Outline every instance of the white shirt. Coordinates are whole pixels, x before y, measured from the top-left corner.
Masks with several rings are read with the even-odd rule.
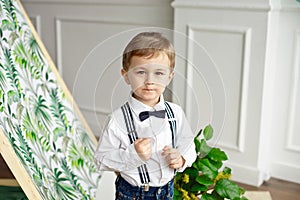
[[[131,108],[133,118],[137,133],[139,138],[151,137],[152,153],[152,157],[146,162],[141,159],[135,150],[134,145],[130,143],[121,107],[112,113],[108,122],[104,129],[94,156],[96,164],[99,170],[105,170],[118,171],[125,180],[135,186],[142,186],[137,167],[145,163],[146,163],[150,179],[149,186],[163,186],[174,177],[174,169],[169,168],[168,164],[162,153],[162,149],[167,145],[172,147],[172,135],[167,116],[164,119],[151,116],[147,119],[141,122],[139,118],[139,113],[143,111],[165,110],[163,95],[160,98],[160,102],[153,107],[144,104],[134,98],[130,95],[128,102]],[[195,136],[192,132],[184,113],[180,106],[173,103],[169,103],[175,116],[177,128],[175,142],[176,147],[185,160],[185,165],[178,171],[183,171],[187,166],[191,166],[196,158],[195,146],[193,140]]]

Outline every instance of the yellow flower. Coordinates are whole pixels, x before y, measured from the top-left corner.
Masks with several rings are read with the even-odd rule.
[[[189,196],[189,195],[188,191],[187,191],[182,188],[181,187],[179,191],[182,193],[182,199],[185,200],[191,200]]]
[[[191,193],[190,195],[192,200],[199,200],[196,196],[195,194]]]
[[[223,172],[219,172],[216,178],[215,179],[215,184],[218,180],[223,179],[230,179],[231,175],[232,174],[224,174]]]
[[[188,183],[189,181],[189,175],[188,174],[184,174],[182,180],[184,183]]]

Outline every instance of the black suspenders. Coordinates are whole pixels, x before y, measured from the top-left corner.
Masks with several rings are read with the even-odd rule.
[[[132,143],[139,138],[138,137],[138,136],[135,129],[135,125],[134,125],[132,113],[129,105],[127,101],[121,108],[122,110],[125,121],[126,126],[130,143]],[[150,178],[148,172],[146,164],[144,164],[140,166],[139,165],[138,170],[140,178],[142,184],[147,184],[150,182]]]
[[[166,111],[170,127],[172,134],[172,147],[175,148],[176,148],[176,121],[175,116],[172,109],[171,108],[169,104],[170,103],[165,102],[164,104],[165,104]]]
[[[139,138],[138,137],[135,127],[131,110],[129,105],[127,101],[121,108],[124,118],[128,135],[131,144],[132,143]],[[175,148],[176,124],[176,120],[173,112],[169,104],[170,103],[165,102],[165,106],[168,119],[170,127],[172,134],[172,147]],[[148,184],[150,181],[150,179],[146,164],[144,164],[140,166],[139,165],[138,170],[140,178],[142,184],[146,186],[150,186]]]

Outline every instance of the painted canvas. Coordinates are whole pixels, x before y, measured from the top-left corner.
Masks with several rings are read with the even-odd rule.
[[[96,140],[87,125],[72,98],[43,45],[37,35],[28,17],[19,1],[9,0],[1,0],[0,7],[0,84],[0,151],[25,193],[29,199],[61,200],[66,199],[94,199],[100,176],[93,161],[93,156],[96,146]]]

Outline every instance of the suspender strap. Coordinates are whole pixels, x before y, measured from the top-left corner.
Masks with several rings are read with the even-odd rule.
[[[126,126],[130,143],[132,143],[139,138],[136,132],[132,114],[132,113],[129,105],[127,101],[121,108],[122,110],[125,121]],[[146,184],[150,182],[150,179],[146,164],[144,164],[140,166],[139,165],[138,170],[140,178],[142,184]]]
[[[131,110],[128,102],[126,102],[121,108],[124,117],[130,143],[132,143],[139,138],[138,137],[135,127]],[[167,115],[172,135],[172,147],[176,149],[176,121],[175,116],[168,102],[165,102],[165,108]],[[139,165],[138,170],[140,178],[142,184],[146,184],[150,182],[150,179],[146,164],[144,164],[140,166]]]
[[[127,104],[125,104],[121,107],[125,121],[126,126],[130,143],[133,143],[137,138],[138,140],[138,136],[136,132],[134,123],[133,122],[133,118],[132,113],[129,106],[128,102],[125,103]]]
[[[168,102],[165,101],[165,106],[168,119],[170,127],[172,134],[172,147],[175,148],[176,148],[176,121],[174,114]]]
[[[172,147],[175,148],[176,148],[176,120],[173,112],[171,108],[171,107],[168,102],[165,101],[165,108],[167,115],[170,127],[172,134]],[[174,169],[174,174],[176,174],[176,169]]]

